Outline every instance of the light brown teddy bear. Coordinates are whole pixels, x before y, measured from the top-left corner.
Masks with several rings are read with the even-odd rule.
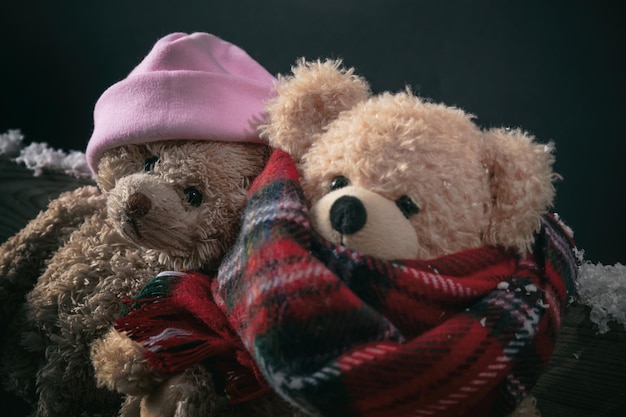
[[[541,216],[552,203],[554,195],[551,145],[535,144],[530,136],[519,130],[494,129],[482,132],[462,110],[422,100],[408,92],[371,97],[365,80],[337,68],[337,63],[327,62],[323,64],[302,63],[294,69],[294,77],[279,84],[279,96],[268,109],[270,121],[263,129],[271,144],[286,151],[299,163],[304,191],[311,204],[311,217],[315,228],[326,238],[384,258],[415,258],[426,259],[486,244],[511,247],[523,252],[530,249],[541,223]],[[343,227],[357,228],[348,234],[336,229],[330,216],[330,207],[343,195],[353,195],[363,202],[368,220],[359,227],[349,223]],[[344,221],[359,222],[360,216],[350,216]]]
[[[1,350],[3,385],[32,403],[36,416],[118,416],[122,400],[118,393],[96,385],[90,358],[91,345],[109,330],[120,311],[120,300],[134,296],[152,277],[164,270],[199,270],[211,275],[236,235],[249,184],[267,160],[268,147],[255,130],[262,118],[264,102],[272,94],[275,78],[239,48],[212,35],[174,33],[159,40],[143,61],[124,79],[105,91],[94,108],[95,128],[87,148],[87,158],[99,187],[90,186],[62,195],[26,227],[0,247]]]
[[[197,328],[198,321],[209,327],[226,316],[230,328],[236,331],[263,380],[286,401],[308,415],[377,417],[390,416],[534,416],[537,412],[530,391],[551,356],[564,307],[575,292],[573,282],[577,269],[570,232],[548,209],[555,197],[552,146],[540,144],[523,131],[502,129],[481,130],[459,109],[423,100],[409,92],[372,95],[366,82],[336,61],[300,62],[277,86],[278,96],[268,103],[268,121],[261,130],[276,150],[250,189],[240,235],[211,283],[192,274],[176,277],[176,290],[159,292],[161,307],[177,305],[178,318],[164,327],[149,316],[154,305],[149,298],[129,304],[137,307],[116,324],[140,343],[154,365],[195,352],[188,340],[221,340]],[[179,341],[162,331],[174,328],[186,337]],[[134,327],[138,317],[145,319],[146,327]],[[168,399],[157,393],[153,396],[162,404]]]
[[[271,387],[286,399],[309,413],[327,416],[382,416],[399,415],[466,416],[535,415],[534,399],[528,395],[553,350],[564,307],[573,293],[577,268],[569,229],[548,212],[555,195],[552,144],[541,144],[524,131],[504,129],[481,130],[463,110],[421,99],[410,92],[371,94],[367,82],[336,61],[300,62],[277,86],[278,96],[268,104],[268,123],[261,128],[272,146],[290,154],[298,171],[297,187],[283,155],[274,155],[253,187],[239,240],[221,267],[213,291],[216,301],[237,329]]]

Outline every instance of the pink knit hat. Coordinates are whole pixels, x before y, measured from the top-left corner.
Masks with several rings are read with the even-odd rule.
[[[257,134],[256,127],[263,117],[265,101],[273,95],[275,78],[240,48],[213,35],[205,33],[172,33],[160,39],[140,64],[124,79],[113,85],[104,92],[96,103],[94,113],[94,130],[86,151],[87,161],[93,173],[97,173],[98,162],[105,150],[123,145],[175,139],[186,139],[265,143]]]

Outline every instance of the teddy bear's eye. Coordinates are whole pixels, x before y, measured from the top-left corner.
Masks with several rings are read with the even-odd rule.
[[[189,187],[183,190],[183,191],[186,197],[187,202],[191,205],[195,207],[199,207],[202,202],[203,198],[202,194],[197,188],[193,187]]]
[[[347,186],[351,183],[350,182],[345,176],[336,176],[331,182],[330,187],[331,191],[333,191]]]
[[[156,164],[159,160],[159,157],[155,156],[151,156],[153,157],[147,158],[144,162],[144,170],[145,172],[149,172],[153,171]]]
[[[396,200],[396,204],[405,216],[407,218],[411,217],[410,216],[419,212],[419,208],[413,200],[407,195],[403,195]]]

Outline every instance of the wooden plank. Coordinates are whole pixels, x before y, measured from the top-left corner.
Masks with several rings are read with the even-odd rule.
[[[538,405],[543,417],[617,417],[626,416],[626,332],[622,326],[611,322],[611,331],[598,335],[597,330],[589,318],[590,307],[575,303],[567,309],[561,331],[550,364],[539,380],[533,392],[538,400]]]
[[[81,179],[58,173],[47,173],[35,178],[32,171],[23,166],[15,164],[11,159],[5,156],[0,156],[0,204],[0,242],[4,242],[11,236],[21,229],[43,209],[45,209],[50,200],[55,198],[64,191],[75,189],[81,186],[95,183],[89,179]]]

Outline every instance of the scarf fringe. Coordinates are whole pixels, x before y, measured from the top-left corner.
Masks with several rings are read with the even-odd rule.
[[[249,353],[244,349],[240,339],[232,329],[219,309],[208,309],[212,312],[207,319],[205,311],[199,318],[184,302],[190,292],[198,295],[198,283],[209,283],[209,278],[197,272],[173,276],[162,275],[155,278],[135,299],[124,301],[124,314],[115,323],[116,329],[127,334],[131,339],[141,343],[146,350],[144,355],[150,366],[162,372],[175,374],[199,363],[205,363],[214,374],[216,385],[222,388],[232,404],[245,402],[264,394],[270,390]],[[184,301],[181,305],[181,294]]]

